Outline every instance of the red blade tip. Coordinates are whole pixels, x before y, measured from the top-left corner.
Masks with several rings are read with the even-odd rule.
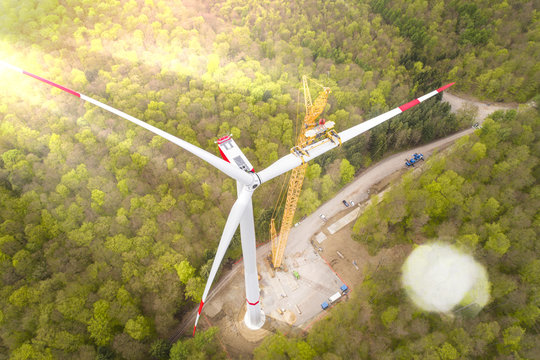
[[[450,83],[438,89],[437,88],[437,92],[439,92],[439,93],[454,85],[455,83],[456,82],[451,82],[453,83]]]

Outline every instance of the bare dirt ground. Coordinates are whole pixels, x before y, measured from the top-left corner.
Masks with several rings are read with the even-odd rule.
[[[477,113],[476,117],[479,122],[481,122],[489,115],[494,112],[498,110],[503,110],[516,109],[519,104],[513,104],[490,102],[482,102],[471,98],[467,96],[456,95],[448,92],[443,92],[443,101],[448,102],[451,106],[451,111],[455,113],[461,110],[472,109],[476,109]]]
[[[261,290],[261,302],[267,319],[262,329],[255,331],[246,329],[243,323],[245,308],[243,266],[241,261],[223,275],[208,297],[200,324],[201,329],[217,325],[220,329],[219,340],[230,357],[236,359],[250,359],[253,351],[265,337],[279,331],[286,333],[299,333],[307,331],[312,325],[327,314],[320,307],[320,303],[338,290],[341,284],[347,284],[352,291],[363,282],[368,267],[403,258],[410,250],[410,246],[403,246],[380,252],[377,256],[370,256],[364,246],[351,238],[352,228],[355,221],[354,215],[350,223],[333,233],[327,229],[360,206],[360,213],[373,194],[382,192],[392,183],[399,180],[405,171],[404,159],[415,152],[422,153],[427,157],[435,151],[446,148],[457,139],[474,131],[470,128],[438,141],[388,157],[357,176],[355,180],[291,231],[285,254],[285,263],[290,271],[273,273],[265,259],[270,252],[270,243],[264,244],[257,249]],[[476,121],[481,122],[493,111],[516,107],[511,105],[492,104],[470,101],[444,92],[443,100],[450,102],[454,112],[464,108],[478,108]],[[196,312],[194,308],[183,320],[169,340],[173,341],[191,334]],[[345,208],[341,200],[355,201],[356,207]],[[293,268],[301,274],[297,281],[292,275]],[[317,235],[325,238],[320,244],[316,239]],[[324,214],[328,220],[324,222],[319,215]]]

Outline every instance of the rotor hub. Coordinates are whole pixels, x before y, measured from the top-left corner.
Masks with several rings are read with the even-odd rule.
[[[260,186],[262,182],[260,178],[257,173],[250,173],[252,176],[253,182],[252,180],[251,184],[247,185],[246,186],[247,189],[252,192],[253,191],[258,187]]]

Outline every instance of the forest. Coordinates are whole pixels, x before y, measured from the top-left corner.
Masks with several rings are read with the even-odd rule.
[[[324,116],[343,130],[454,80],[456,92],[491,101],[539,102],[539,19],[533,1],[499,2],[374,0],[370,1],[173,1],[3,0],[0,5],[0,59],[92,97],[216,154],[216,138],[231,133],[257,171],[289,152],[304,113],[300,76],[306,75],[332,90]],[[93,106],[16,74],[0,71],[0,359],[161,359],[224,358],[215,328],[170,345],[168,338],[181,318],[199,300],[225,220],[236,196],[235,182],[175,146]],[[255,357],[343,358],[372,356],[379,349],[388,356],[473,356],[518,354],[529,358],[537,331],[539,272],[534,241],[538,236],[538,165],[538,114],[526,110],[497,116],[472,138],[459,144],[458,162],[435,160],[423,180],[403,179],[419,197],[398,199],[394,192],[360,218],[354,235],[373,252],[402,243],[419,243],[429,238],[460,234],[456,240],[495,266],[489,270],[495,299],[480,319],[456,319],[477,327],[480,338],[469,350],[458,347],[456,339],[469,338],[470,327],[456,327],[432,315],[420,314],[400,300],[397,284],[389,281],[400,266],[379,269],[355,296],[302,339],[272,338],[258,349]],[[370,164],[393,152],[448,135],[471,125],[470,117],[451,114],[448,105],[436,99],[416,107],[336,151],[330,152],[309,166],[296,217],[310,213]],[[258,242],[268,241],[268,223],[283,179],[276,179],[253,196]],[[237,235],[227,255],[230,263],[242,256]],[[345,346],[346,333],[358,339],[373,339]],[[369,323],[357,322],[370,314]],[[312,96],[320,90],[312,84]]]

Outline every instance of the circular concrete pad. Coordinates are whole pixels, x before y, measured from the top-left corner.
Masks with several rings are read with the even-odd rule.
[[[250,342],[257,342],[263,339],[267,336],[272,334],[271,332],[263,328],[255,330],[251,329],[247,327],[244,321],[244,317],[246,312],[246,306],[244,305],[242,309],[239,313],[237,318],[235,322],[236,327],[240,335],[246,340]]]

